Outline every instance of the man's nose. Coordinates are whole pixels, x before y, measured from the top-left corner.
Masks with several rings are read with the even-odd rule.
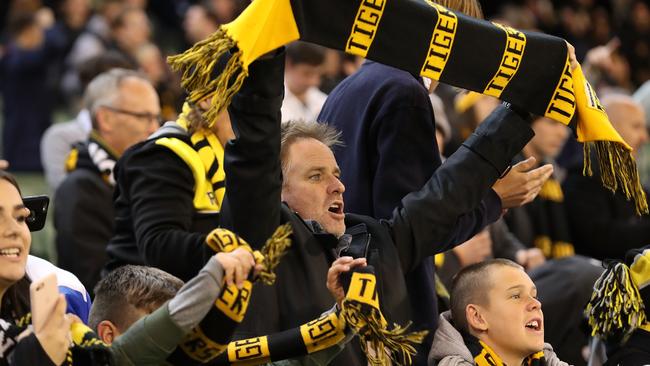
[[[336,177],[332,177],[332,181],[330,184],[330,193],[338,193],[342,194],[345,190],[345,186],[344,185],[340,179]]]

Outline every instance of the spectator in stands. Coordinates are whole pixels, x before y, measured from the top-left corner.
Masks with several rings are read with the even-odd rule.
[[[111,24],[112,36],[113,41],[109,48],[121,53],[135,65],[137,65],[136,53],[139,48],[150,41],[151,31],[150,23],[146,13],[143,9],[136,7],[125,7],[122,11]]]
[[[204,5],[204,2],[190,6],[187,10],[184,17],[183,26],[187,42],[191,45],[206,38],[211,34],[216,31],[219,25],[216,14],[214,14],[209,6]]]
[[[0,364],[10,357],[20,364],[38,365],[55,363],[60,364],[64,359],[69,341],[69,326],[72,320],[64,315],[65,311],[74,314],[86,322],[90,308],[90,298],[81,284],[74,276],[41,259],[28,255],[31,244],[30,221],[30,213],[23,203],[19,187],[13,176],[0,169],[0,331],[4,346],[0,352]],[[63,295],[57,302],[56,308],[50,315],[41,333],[32,334],[21,340],[17,346],[13,347],[19,335],[4,334],[11,326],[29,324],[30,300],[29,289],[30,283],[52,273],[56,274],[60,291]]]
[[[171,121],[176,120],[184,102],[184,94],[179,81],[171,71],[164,59],[158,46],[152,43],[147,43],[139,48],[136,52],[135,56],[141,71],[144,73],[155,88],[160,98],[161,110],[161,116],[163,121]]]
[[[67,173],[65,167],[65,162],[74,144],[86,141],[92,128],[91,118],[88,110],[83,106],[75,118],[71,121],[53,124],[45,132],[41,140],[41,158],[47,183],[51,192],[55,192]],[[113,68],[120,68],[131,69],[135,67],[119,53],[110,51],[86,61],[78,71],[84,92],[88,83],[98,75]]]
[[[319,90],[319,87],[323,73],[323,64],[325,60],[325,49],[320,46],[300,41],[291,43],[287,46],[287,50],[285,74],[285,98],[282,105],[282,121],[296,120],[315,121],[327,97],[324,93]]]
[[[93,288],[100,277],[101,269],[106,261],[106,246],[113,233],[113,208],[112,201],[114,184],[113,167],[124,151],[134,144],[144,140],[159,127],[160,109],[158,97],[154,88],[145,76],[130,70],[120,69],[113,69],[101,74],[91,81],[86,92],[86,108],[91,116],[93,129],[87,141],[77,145],[71,153],[67,166],[69,173],[56,191],[55,200],[55,212],[56,242],[59,264],[77,275],[87,288]]]
[[[439,326],[434,339],[429,359],[431,365],[447,366],[452,365],[482,365],[486,364],[521,365],[568,365],[557,358],[550,344],[544,343],[544,319],[540,303],[537,297],[537,289],[522,267],[513,262],[503,259],[495,259],[472,265],[462,270],[455,279],[451,291],[451,310],[440,315]]]
[[[56,98],[48,83],[51,60],[62,52],[63,42],[50,30],[51,24],[44,24],[48,16],[38,16],[45,13],[17,13],[10,20],[10,39],[3,54],[0,54],[0,84],[3,101],[3,157],[9,161],[14,171],[41,171],[39,145],[41,137],[47,127],[51,124],[52,112]]]
[[[636,216],[633,202],[628,201],[620,190],[613,194],[602,186],[600,174],[597,164],[592,166],[594,176],[582,176],[582,159],[575,165],[570,169],[564,185],[564,190],[569,223],[573,236],[576,252],[599,259],[622,257],[627,250],[647,244],[650,239],[650,219],[646,216]],[[604,97],[601,101],[613,125],[623,138],[636,152],[648,141],[648,137],[643,109],[630,96],[620,95],[610,95]]]

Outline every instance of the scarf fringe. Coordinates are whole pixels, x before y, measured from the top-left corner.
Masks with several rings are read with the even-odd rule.
[[[233,97],[241,88],[248,72],[244,67],[241,59],[242,51],[238,50],[232,54],[223,71],[214,79],[214,69],[221,57],[226,55],[229,51],[237,46],[236,41],[228,35],[223,28],[220,28],[206,39],[198,42],[192,47],[181,54],[168,57],[167,61],[172,70],[181,72],[181,85],[189,94],[187,101],[195,104],[209,97],[211,98],[211,106],[202,116],[208,121],[211,127],[217,117],[229,105]]]
[[[292,228],[290,223],[286,223],[286,224],[279,226],[271,237],[266,242],[261,251],[262,256],[261,261],[264,268],[258,275],[260,280],[267,285],[272,285],[276,278],[275,269],[279,264],[282,257],[291,245],[292,241],[289,237],[292,233]]]
[[[592,142],[585,142],[583,145],[584,156],[583,175],[589,176],[593,176],[591,150],[595,150],[595,152],[601,174],[602,185],[614,193],[620,187],[625,196],[628,200],[633,199],[635,204],[635,210],[637,215],[648,214],[649,211],[645,192],[642,188],[639,175],[635,161],[630,151],[625,148],[622,144],[610,141],[596,141]]]
[[[419,331],[407,333],[410,323],[404,327],[394,324],[393,329],[389,330],[386,327],[386,323],[378,309],[373,308],[359,302],[351,300],[344,300],[343,305],[343,309],[341,315],[347,324],[351,326],[359,334],[361,347],[366,355],[370,365],[375,366],[387,365],[391,361],[396,364],[403,365],[408,365],[412,364],[412,358],[416,353],[415,344],[421,344],[429,331]]]
[[[632,280],[629,269],[623,262],[610,265],[597,281],[590,301],[587,306],[586,311],[592,331],[592,336],[597,335],[603,338],[613,335],[625,335],[630,333],[645,322],[644,304],[638,289]]]

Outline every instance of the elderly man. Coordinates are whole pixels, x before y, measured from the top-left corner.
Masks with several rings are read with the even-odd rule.
[[[160,109],[158,96],[154,88],[144,76],[133,71],[122,69],[113,69],[97,76],[89,85],[85,95],[87,108],[90,112],[93,128],[87,141],[77,145],[68,158],[67,168],[70,172],[56,191],[55,200],[55,226],[57,230],[56,241],[59,265],[77,275],[86,288],[92,289],[100,277],[100,271],[106,260],[106,246],[113,233],[113,209],[112,198],[115,182],[113,176],[113,167],[123,152],[132,145],[145,139],[158,128]]]
[[[594,172],[593,178],[583,176],[581,167],[575,166],[569,172],[564,185],[564,190],[569,221],[577,253],[600,259],[622,257],[628,250],[646,245],[650,240],[650,221],[647,216],[637,217],[635,213],[634,204],[626,199],[620,191],[613,194],[601,186],[598,166],[593,166]],[[645,115],[642,107],[629,96],[621,95],[610,95],[603,98],[601,102],[607,112],[614,127],[622,137],[636,152],[648,141],[648,134],[645,123]]]
[[[503,106],[493,113],[469,140],[437,170],[421,189],[404,197],[390,219],[381,221],[368,217],[344,213],[343,193],[346,188],[339,179],[341,173],[331,149],[338,139],[336,131],[325,125],[303,122],[285,123],[281,136],[278,110],[282,100],[282,57],[254,66],[262,69],[266,79],[248,79],[233,101],[229,110],[237,137],[226,146],[225,168],[227,177],[225,202],[230,222],[223,221],[256,247],[281,222],[291,222],[294,230],[292,247],[277,269],[278,279],[274,286],[256,288],[251,300],[251,308],[239,331],[239,337],[249,337],[289,329],[316,318],[331,306],[332,300],[326,287],[329,265],[342,253],[358,257],[365,257],[377,272],[379,295],[382,309],[389,320],[405,324],[412,316],[404,277],[424,258],[463,242],[467,233],[456,232],[459,217],[473,214],[491,187],[506,170],[510,161],[533,136],[527,114],[513,111],[512,107]],[[475,218],[472,235],[497,218],[498,214],[493,217]],[[338,364],[354,364],[347,347]],[[330,272],[339,270],[334,266]]]

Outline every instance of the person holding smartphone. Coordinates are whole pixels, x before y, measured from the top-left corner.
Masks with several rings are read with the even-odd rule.
[[[64,361],[69,343],[69,331],[72,318],[68,313],[87,319],[90,301],[84,288],[72,274],[60,270],[46,261],[28,255],[31,244],[30,223],[33,219],[21,195],[19,187],[12,175],[0,169],[0,337],[3,341],[0,351],[0,365],[59,365]],[[30,284],[52,273],[56,274],[58,281],[57,291],[62,292],[46,305],[43,320],[38,329],[23,331],[24,325],[30,322],[31,305],[29,288]],[[71,303],[79,305],[70,308]]]

